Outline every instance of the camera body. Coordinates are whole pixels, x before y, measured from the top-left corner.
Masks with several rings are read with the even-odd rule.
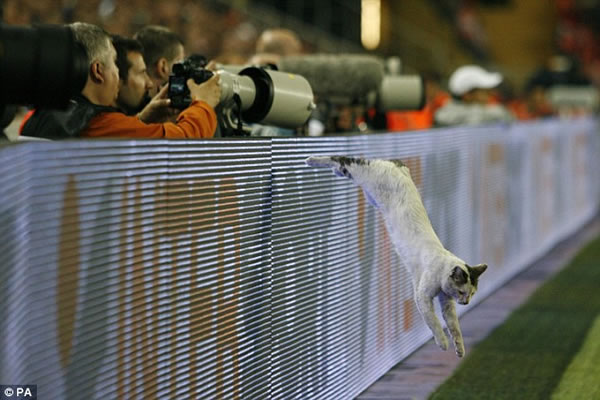
[[[188,107],[192,101],[187,83],[187,79],[193,79],[196,84],[199,84],[205,82],[213,76],[213,72],[205,69],[206,62],[192,58],[188,58],[182,62],[173,64],[172,73],[169,78],[168,98],[171,100],[171,107],[178,109],[184,109]]]
[[[171,101],[171,107],[180,109],[187,108],[191,102],[190,93],[187,84],[188,79],[192,79],[198,84],[204,82],[212,77],[214,73],[218,74],[220,78],[219,83],[221,90],[221,95],[216,110],[222,131],[236,130],[238,134],[244,133],[251,124],[258,123],[286,128],[296,128],[302,126],[308,119],[314,107],[312,89],[308,81],[301,76],[258,67],[238,66],[220,66],[216,72],[205,69],[206,64],[203,58],[197,56],[173,65],[169,81],[168,96]]]

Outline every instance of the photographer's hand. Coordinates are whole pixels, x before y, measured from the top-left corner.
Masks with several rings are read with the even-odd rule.
[[[174,121],[179,111],[170,107],[171,102],[168,98],[168,85],[164,85],[160,90],[144,108],[138,115],[138,118],[145,123],[161,123]]]
[[[168,89],[168,85],[164,85],[159,91],[137,116],[143,123],[160,123],[169,121],[174,117],[172,116],[177,112],[170,107],[170,99],[167,98]]]
[[[206,65],[205,69],[210,71],[215,72],[218,70],[218,66],[216,62],[217,61],[212,60]]]
[[[215,73],[210,79],[198,85],[192,79],[188,79],[187,83],[192,99],[206,102],[208,104],[213,108],[220,102],[221,90],[219,79],[220,79],[219,75]]]

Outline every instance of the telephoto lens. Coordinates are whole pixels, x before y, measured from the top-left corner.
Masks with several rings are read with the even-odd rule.
[[[70,98],[82,91],[87,80],[88,72],[88,58],[84,47],[75,41],[73,33],[69,27],[57,25],[15,26],[0,24],[0,84],[2,88],[0,92],[0,104],[31,104],[37,107],[66,108]]]

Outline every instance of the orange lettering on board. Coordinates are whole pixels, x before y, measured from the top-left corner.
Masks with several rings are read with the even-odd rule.
[[[411,329],[413,322],[413,309],[414,301],[411,299],[406,299],[408,300],[404,300],[403,305],[404,324],[403,325],[404,331],[408,331]]]
[[[73,175],[69,175],[63,195],[62,214],[60,224],[58,258],[57,295],[57,335],[60,360],[63,368],[68,367],[72,350],[77,306],[79,281],[80,251],[79,245],[80,239],[79,198],[76,182]]]
[[[488,164],[492,165],[497,164],[503,162],[505,158],[504,151],[504,146],[499,143],[493,143],[488,146],[487,157]]]
[[[147,345],[148,359],[149,365],[144,365],[144,385],[144,399],[152,398],[157,400],[158,382],[158,377],[159,323],[159,315],[158,311],[159,305],[160,275],[160,262],[161,256],[160,249],[161,239],[165,239],[165,214],[167,193],[165,187],[160,184],[160,181],[154,181],[154,192],[152,252],[153,258],[152,273],[152,298],[149,300],[152,302],[150,319],[148,331],[150,338]]]
[[[213,313],[212,306],[213,293],[209,288],[201,286],[202,282],[201,276],[205,273],[199,253],[200,242],[208,229],[212,228],[216,220],[216,193],[217,189],[213,180],[193,180],[191,188],[191,193],[188,199],[187,208],[190,213],[190,221],[193,225],[190,261],[191,265],[190,304],[190,391],[193,396],[199,391],[200,372],[197,365],[200,359],[199,355],[203,354],[202,342],[210,338],[213,328],[212,317]],[[195,209],[200,201],[213,205],[210,212],[199,212]]]
[[[494,173],[489,171],[496,171],[503,166],[505,159],[505,149],[503,144],[499,143],[492,143],[487,146],[485,160],[483,167],[482,178],[484,185],[490,185],[490,189],[483,190],[481,195],[482,197],[481,214],[482,222],[482,236],[481,245],[483,248],[483,253],[488,255],[494,259],[494,265],[502,265],[505,251],[505,242],[503,234],[499,229],[498,221],[505,219],[506,213],[506,202],[504,188],[494,189],[501,182],[494,182]]]
[[[179,310],[178,306],[180,297],[189,294],[190,284],[183,286],[179,283],[184,277],[186,266],[186,245],[187,237],[191,225],[191,211],[188,207],[191,186],[188,179],[168,179],[166,185],[167,195],[166,206],[168,211],[165,216],[166,230],[165,234],[168,241],[168,248],[170,252],[170,263],[169,267],[170,273],[170,305],[169,309],[170,331],[169,349],[170,357],[169,363],[170,375],[170,387],[173,392],[179,392],[189,388],[188,383],[179,377],[183,363],[177,347],[181,346],[181,333],[178,329],[178,320],[182,317],[178,315]]]
[[[239,399],[239,350],[237,328],[236,324],[239,310],[240,274],[240,244],[241,244],[236,185],[233,179],[229,178],[222,181],[217,193],[218,199],[217,203],[219,211],[227,210],[227,215],[219,218],[225,219],[219,222],[219,254],[217,296],[217,313],[218,317],[217,332],[217,397],[222,399],[225,395],[224,391],[225,357],[228,352],[232,363],[232,380],[226,384],[233,387],[233,399]],[[226,300],[226,276],[228,271],[225,271],[227,251],[225,241],[225,232],[227,227],[234,232],[234,261],[233,272],[234,276],[233,289],[230,298]]]
[[[142,229],[144,218],[142,211],[142,188],[138,177],[136,181],[133,203],[133,240],[132,245],[133,249],[132,272],[133,277],[132,300],[133,305],[132,312],[132,326],[131,335],[132,345],[131,358],[133,359],[132,368],[136,373],[143,372],[141,380],[133,379],[132,386],[135,392],[141,384],[146,398],[151,395],[154,382],[151,375],[145,373],[147,368],[152,368],[152,359],[156,354],[152,351],[155,344],[150,342],[149,332],[152,328],[150,318],[147,314],[147,308],[152,309],[152,299],[145,289],[145,276],[143,255],[144,251],[144,241]],[[157,281],[153,281],[149,284],[154,285]]]

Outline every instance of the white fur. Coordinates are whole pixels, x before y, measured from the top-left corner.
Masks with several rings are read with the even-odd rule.
[[[305,161],[308,165],[319,167],[331,167],[336,175],[349,177],[362,188],[368,201],[382,213],[390,237],[400,257],[408,269],[413,280],[414,296],[417,307],[424,320],[432,332],[435,340],[439,347],[445,351],[448,347],[447,338],[434,311],[433,298],[437,297],[441,306],[442,314],[454,343],[456,354],[461,358],[464,354],[464,344],[455,309],[454,298],[466,305],[477,288],[465,288],[466,294],[460,295],[450,278],[455,267],[468,271],[465,262],[444,248],[431,224],[417,188],[411,178],[409,169],[394,162],[382,160],[361,161],[357,163],[349,162],[329,157],[311,157]]]

